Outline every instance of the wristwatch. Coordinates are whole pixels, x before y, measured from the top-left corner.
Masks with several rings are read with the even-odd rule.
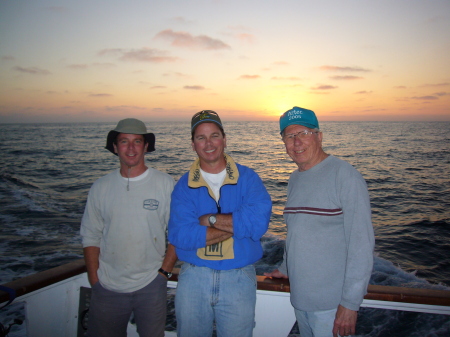
[[[172,275],[172,273],[170,272],[168,272],[164,270],[161,268],[157,271],[159,272],[166,276],[168,280]]]
[[[215,225],[216,221],[217,221],[216,216],[217,215],[214,214],[210,215],[208,219],[210,226],[211,227],[213,227],[214,229]]]

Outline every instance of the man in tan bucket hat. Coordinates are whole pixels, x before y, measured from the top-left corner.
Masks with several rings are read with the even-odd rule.
[[[88,336],[118,336],[125,336],[129,319],[133,312],[139,337],[164,336],[166,312],[167,280],[177,259],[173,245],[168,244],[166,251],[166,231],[170,209],[170,197],[175,181],[167,174],[146,166],[145,161],[145,153],[155,151],[155,137],[153,133],[148,133],[145,125],[142,121],[132,118],[127,118],[119,122],[114,130],[110,131],[107,137],[106,149],[118,156],[121,167],[99,179],[91,187],[81,225],[82,244],[92,292],[88,323]]]

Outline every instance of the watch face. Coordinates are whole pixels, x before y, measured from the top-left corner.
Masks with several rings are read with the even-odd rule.
[[[215,215],[211,215],[209,218],[209,220],[210,224],[214,225],[216,222],[216,217]]]

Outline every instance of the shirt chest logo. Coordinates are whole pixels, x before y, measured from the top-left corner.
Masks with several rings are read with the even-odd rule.
[[[159,201],[154,199],[146,199],[145,201],[144,199],[143,205],[144,209],[151,210],[157,210],[159,205]]]

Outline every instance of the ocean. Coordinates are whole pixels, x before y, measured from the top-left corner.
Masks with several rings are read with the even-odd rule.
[[[374,268],[370,284],[450,290],[450,122],[322,122],[321,127],[324,134],[323,146],[326,152],[347,161],[360,171],[367,182],[371,199],[372,218],[376,239]],[[114,128],[117,123],[71,123],[67,124],[0,124],[0,284],[81,258],[82,254],[79,232],[79,226],[89,188],[96,179],[118,167],[118,159],[104,148],[108,131]],[[273,209],[269,231],[263,238],[264,256],[256,265],[258,274],[275,269],[281,261],[286,231],[282,214],[286,198],[287,183],[290,173],[297,168],[286,154],[280,136],[277,122],[225,122],[224,126],[227,137],[227,152],[239,163],[253,168],[261,177],[272,198]],[[450,336],[450,316],[361,308],[356,332],[361,336]],[[146,122],[147,128],[156,135],[156,151],[147,155],[147,165],[172,175],[176,181],[186,171],[196,156],[191,147],[189,122]],[[6,325],[19,309],[14,304],[0,311],[0,322]],[[26,332],[15,326],[9,337],[26,336]]]

